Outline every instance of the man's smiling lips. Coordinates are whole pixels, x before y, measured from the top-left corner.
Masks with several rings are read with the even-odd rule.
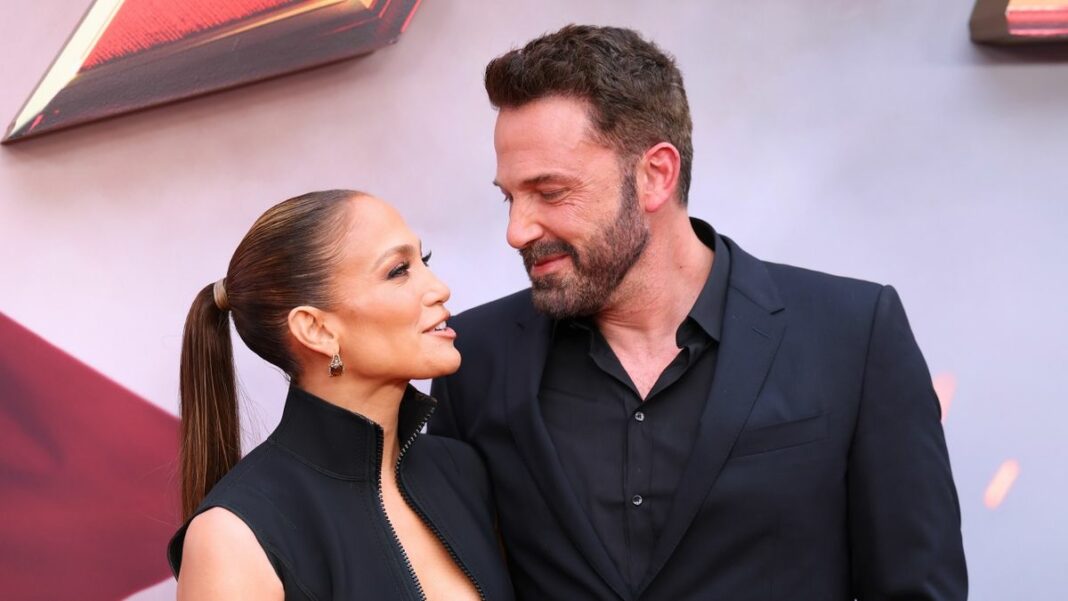
[[[567,259],[571,258],[565,253],[561,253],[546,257],[535,263],[531,268],[529,272],[530,276],[535,277],[544,275],[556,271],[562,267]]]

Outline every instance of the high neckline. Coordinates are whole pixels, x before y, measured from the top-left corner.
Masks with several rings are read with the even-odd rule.
[[[290,452],[303,462],[331,477],[348,480],[377,481],[381,467],[383,431],[381,426],[365,416],[330,403],[296,386],[290,386],[281,421],[268,440]],[[397,437],[402,448],[417,436],[434,410],[436,401],[409,385],[402,398],[398,416]]]

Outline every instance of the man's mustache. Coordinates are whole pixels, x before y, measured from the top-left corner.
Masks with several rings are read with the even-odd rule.
[[[536,242],[518,250],[521,256],[525,267],[528,273],[536,263],[540,262],[546,258],[556,255],[565,254],[569,256],[576,265],[578,264],[578,254],[576,249],[571,245],[561,240],[554,240],[550,241]]]

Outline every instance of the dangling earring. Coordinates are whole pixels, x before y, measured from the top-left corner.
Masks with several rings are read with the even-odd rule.
[[[329,365],[329,373],[330,377],[340,376],[344,370],[344,366],[340,357],[339,353],[335,353]]]

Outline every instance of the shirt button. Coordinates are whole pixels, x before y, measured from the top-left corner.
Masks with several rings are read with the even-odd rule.
[[[632,504],[635,506],[639,506],[643,503],[643,499],[641,495],[634,495],[631,499]]]
[[[635,420],[639,422],[643,422],[645,418],[645,414],[641,411],[637,411],[633,416]]]

